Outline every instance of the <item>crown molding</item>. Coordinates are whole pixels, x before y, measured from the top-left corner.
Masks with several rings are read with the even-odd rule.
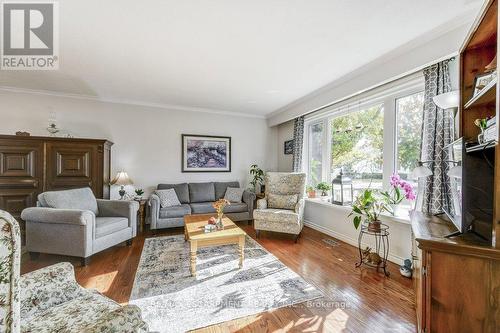
[[[256,115],[224,110],[218,110],[207,108],[197,107],[178,105],[158,103],[142,101],[121,99],[107,98],[87,95],[58,92],[46,90],[42,90],[30,89],[6,86],[0,86],[0,91],[15,93],[50,96],[54,97],[76,99],[96,102],[118,104],[134,106],[138,106],[154,108],[175,111],[195,112],[241,117],[249,118],[266,119],[266,115]]]

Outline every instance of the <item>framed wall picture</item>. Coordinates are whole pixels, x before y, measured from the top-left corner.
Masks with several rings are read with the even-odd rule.
[[[475,97],[480,91],[492,81],[496,78],[496,72],[489,72],[491,73],[486,73],[477,75],[474,80],[474,84],[473,94],[471,98]]]
[[[287,155],[293,154],[293,140],[288,140],[284,142],[284,154]]]
[[[182,134],[182,172],[231,172],[231,137],[199,135]]]

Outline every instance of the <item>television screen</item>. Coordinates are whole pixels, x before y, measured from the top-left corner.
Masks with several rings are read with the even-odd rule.
[[[463,188],[462,183],[462,160],[464,152],[463,140],[460,138],[445,147],[448,157],[448,170],[445,178],[446,182],[444,185],[444,189],[446,193],[443,209],[447,215],[460,232],[464,232],[467,230],[463,230],[462,215],[462,192]]]

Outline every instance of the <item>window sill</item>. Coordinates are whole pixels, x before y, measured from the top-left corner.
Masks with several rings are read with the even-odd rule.
[[[331,209],[340,210],[344,210],[348,214],[351,210],[351,206],[343,206],[331,204],[329,201],[330,197],[326,197],[314,198],[305,198],[306,203],[312,203],[317,205],[321,205],[327,207]],[[381,213],[381,221],[388,220],[405,224],[411,224],[410,220],[409,211],[402,209],[399,211],[403,211],[395,216],[387,213]]]

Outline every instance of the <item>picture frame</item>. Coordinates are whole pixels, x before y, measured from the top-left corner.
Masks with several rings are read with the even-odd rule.
[[[286,140],[284,143],[284,153],[285,155],[289,155],[293,154],[293,148],[294,146],[293,139],[291,140]]]
[[[193,172],[231,172],[231,159],[232,155],[231,148],[231,137],[225,136],[197,135],[191,134],[182,134],[182,148],[182,173]]]
[[[473,93],[471,98],[473,98],[486,86],[493,80],[496,78],[496,72],[490,72],[488,73],[479,74],[474,78],[473,89]]]

